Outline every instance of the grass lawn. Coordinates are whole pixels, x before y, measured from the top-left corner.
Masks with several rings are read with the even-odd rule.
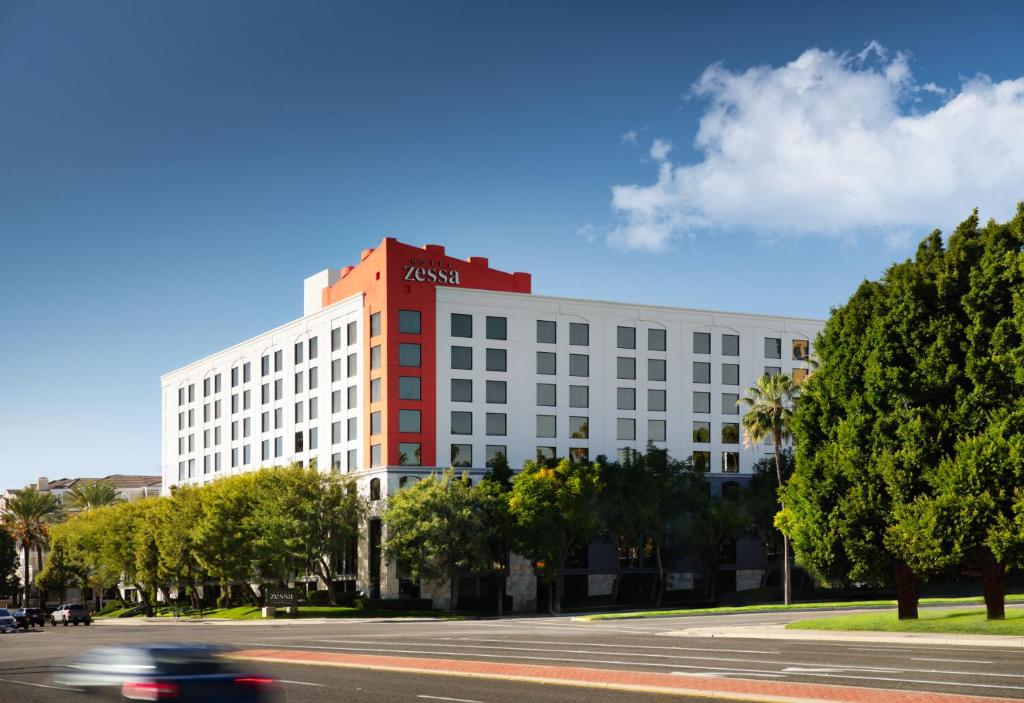
[[[120,616],[120,615],[134,608],[121,608],[115,610],[109,611],[105,613],[100,614],[96,614],[93,616],[95,619],[104,618],[102,619],[111,618],[116,618]]]
[[[1024,636],[1024,611],[1007,609],[1005,621],[987,621],[983,610],[956,611],[921,610],[919,620],[899,620],[895,612],[886,612],[846,615],[819,619],[805,620],[788,624],[786,629],[844,631],[871,631],[964,634],[1007,635]]]
[[[871,600],[865,601],[814,602],[799,603],[789,606],[781,604],[759,604],[743,606],[731,606],[704,608],[684,608],[657,610],[634,611],[615,613],[605,613],[586,616],[581,616],[581,619],[592,620],[606,620],[677,616],[682,615],[723,614],[768,611],[785,611],[831,608],[896,607],[896,600]],[[919,604],[982,604],[981,596],[960,598],[921,598]],[[1006,595],[1007,603],[1024,601],[1024,594]]]

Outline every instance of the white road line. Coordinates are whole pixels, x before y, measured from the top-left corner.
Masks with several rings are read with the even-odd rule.
[[[699,672],[678,672],[680,671],[668,672],[672,675],[685,676],[693,676],[705,678],[727,678],[731,676],[733,672],[724,673],[716,670],[717,671]],[[786,678],[786,674],[767,673],[750,671],[744,673],[744,676],[749,676],[775,678]]]
[[[948,658],[936,658],[914,657],[909,658],[913,661],[945,662],[950,663],[962,663],[985,664],[995,664],[992,661],[980,660],[958,659]]]
[[[416,697],[422,699],[443,701],[447,701],[455,703],[484,703],[480,701],[469,699],[465,699],[421,694]]]
[[[278,683],[294,685],[302,685],[306,686],[323,687],[327,684],[320,683],[300,681],[290,680],[276,679]]]
[[[4,682],[33,687],[56,690],[67,691],[81,691],[81,689],[72,688],[63,686],[43,684],[12,679],[0,678],[0,682]]]
[[[582,642],[572,642],[545,640],[520,640],[476,638],[469,637],[451,638],[439,638],[444,641],[457,639],[463,641],[497,643],[526,644],[573,645],[592,647],[620,648],[625,649],[650,649],[654,650],[716,652],[751,654],[767,654],[776,655],[781,653],[776,650],[715,649],[710,651],[708,647],[684,647],[641,645]],[[322,642],[331,640],[318,640]]]
[[[812,673],[801,673],[802,676],[844,679],[866,680],[879,682],[884,681],[891,682],[925,684],[943,686],[954,686],[966,688],[988,688],[1019,691],[1024,690],[1023,687],[992,684],[968,683],[945,681],[912,679],[869,676],[859,676],[843,674],[821,673],[816,674]]]

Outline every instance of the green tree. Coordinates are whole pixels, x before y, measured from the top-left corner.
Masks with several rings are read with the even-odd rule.
[[[34,487],[28,487],[7,501],[2,514],[2,521],[21,550],[24,593],[22,603],[28,605],[31,589],[31,581],[29,577],[29,555],[33,548],[36,552],[38,564],[42,564],[42,549],[47,543],[49,525],[61,516],[61,508],[55,497],[48,493],[40,492]]]
[[[477,497],[473,489],[463,477],[456,476],[452,468],[441,474],[433,474],[398,492],[389,498],[388,506],[382,517],[387,529],[384,553],[408,569],[414,579],[450,582],[450,610],[456,610],[459,596],[459,577],[463,573],[486,568],[490,557]]]
[[[799,389],[788,375],[780,373],[775,375],[764,374],[757,380],[756,385],[749,388],[739,402],[748,408],[741,421],[744,431],[745,443],[749,446],[760,445],[769,437],[773,443],[777,484],[780,492],[785,484],[785,478],[783,474],[782,443],[790,438],[794,403],[799,394]],[[784,604],[792,604],[789,545],[788,537],[783,534],[783,588]]]
[[[161,499],[155,520],[158,527],[156,534],[156,543],[159,554],[160,577],[162,581],[184,589],[188,593],[193,609],[199,609],[201,602],[197,586],[206,578],[198,557],[199,550],[193,528],[202,517],[201,488],[184,486],[174,488],[170,496]]]
[[[51,533],[49,549],[46,562],[43,568],[36,576],[36,585],[46,591],[58,593],[60,602],[65,602],[67,589],[78,584],[84,584],[81,565],[74,562],[69,553],[66,539],[55,530]]]
[[[574,550],[586,547],[600,531],[597,508],[599,492],[598,468],[592,464],[575,463],[564,459],[551,467],[528,462],[514,480],[510,500],[510,509],[517,526],[517,543],[521,552],[539,565],[543,579],[549,584],[549,607],[552,612],[559,612],[561,608],[560,600],[564,592],[563,577],[566,562]]]
[[[484,556],[485,568],[489,567],[498,576],[497,613],[503,615],[508,572],[513,546],[515,523],[509,507],[511,483],[507,484],[498,478],[492,478],[489,473],[475,488],[475,500],[481,523],[482,535],[485,552]]]
[[[262,471],[223,478],[203,487],[199,493],[201,510],[192,530],[196,559],[205,572],[221,584],[220,606],[229,607],[233,604],[232,585],[238,581],[248,587],[253,575],[253,565],[257,558],[256,546],[258,537],[255,525],[250,519],[258,498],[258,487],[263,478]],[[258,596],[250,590],[251,601],[258,602]]]
[[[775,524],[775,518],[782,508],[774,456],[762,458],[755,463],[750,479],[743,491],[743,501],[750,516],[752,529],[756,534],[761,547],[762,565],[761,588],[767,587],[769,575],[773,568],[772,555],[781,555],[784,537]],[[781,451],[783,483],[788,482],[794,471],[794,462],[791,447]]]
[[[484,478],[492,481],[498,484],[506,491],[511,489],[512,481],[515,472],[512,469],[504,453],[499,452],[488,464],[489,469]]]
[[[716,578],[718,567],[723,562],[727,552],[731,552],[740,537],[751,532],[752,526],[751,518],[737,496],[728,497],[716,496],[700,501],[691,512],[690,532],[704,576],[704,586],[705,594],[712,602],[717,598]]]
[[[66,503],[71,507],[82,510],[108,506],[120,501],[117,490],[114,484],[108,480],[99,479],[95,480],[85,480],[79,481],[66,493]]]
[[[0,594],[9,595],[15,595],[18,589],[17,578],[18,559],[17,544],[13,536],[5,529],[0,529]]]

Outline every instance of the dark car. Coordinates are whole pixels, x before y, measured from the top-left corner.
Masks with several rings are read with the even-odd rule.
[[[50,618],[51,622],[54,626],[60,623],[64,625],[72,624],[77,626],[79,623],[83,623],[87,626],[91,624],[91,613],[81,604],[76,603],[72,604],[62,604],[50,614]]]
[[[47,617],[46,612],[41,608],[30,607],[22,609],[31,624],[35,626],[44,627]]]
[[[65,665],[54,678],[56,684],[99,697],[133,700],[174,700],[183,703],[262,703],[277,699],[277,688],[273,680],[244,670],[235,663],[220,656],[225,650],[202,645],[154,644],[96,649]]]
[[[29,614],[23,609],[13,609],[8,612],[14,619],[16,627],[23,630],[27,630],[34,625]]]

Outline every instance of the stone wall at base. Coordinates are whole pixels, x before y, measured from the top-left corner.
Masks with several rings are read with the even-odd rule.
[[[531,612],[536,610],[537,606],[536,595],[537,581],[532,564],[528,559],[516,554],[512,554],[509,565],[509,572],[506,585],[506,594],[513,598],[513,612]]]
[[[588,596],[606,596],[611,595],[615,577],[614,574],[588,574]]]
[[[441,582],[429,581],[423,579],[420,584],[420,597],[432,600],[432,608],[435,610],[448,610],[451,598],[450,581],[445,581]]]
[[[694,576],[692,572],[666,572],[667,588],[665,589],[669,591],[682,590],[692,590],[694,587]]]
[[[759,588],[761,583],[762,569],[751,569],[747,570],[736,570],[736,591],[753,590]]]

